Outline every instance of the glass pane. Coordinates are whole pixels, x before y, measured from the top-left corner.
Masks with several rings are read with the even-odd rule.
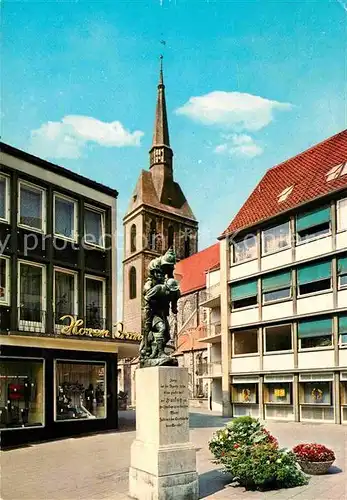
[[[296,221],[296,225],[297,231],[301,231],[306,229],[326,223],[330,221],[330,207],[325,207],[318,210],[315,210],[308,213],[298,215]]]
[[[338,320],[338,329],[340,334],[347,334],[347,315],[341,315]]]
[[[2,358],[0,362],[0,428],[14,428],[36,426],[42,426],[44,422],[44,377],[43,362],[23,359],[17,360],[11,360]]]
[[[96,212],[86,209],[85,212],[85,240],[89,243],[100,245],[102,246],[103,242],[102,225],[102,213]]]
[[[340,275],[347,274],[347,257],[340,257],[342,258],[338,258],[337,267],[339,276]]]
[[[103,281],[97,280],[86,278],[86,326],[90,328],[97,328],[102,329],[104,324],[103,311],[104,302],[103,291]]]
[[[235,385],[233,388],[233,401],[235,402],[246,403],[256,403],[257,401],[257,384],[241,384],[239,385]]]
[[[284,325],[282,326],[274,327],[270,327],[266,329],[265,338],[266,352],[288,350],[292,350],[292,340],[291,325]]]
[[[56,364],[56,420],[76,420],[85,419],[106,418],[106,368],[104,363],[72,363],[59,360]]]
[[[268,229],[263,232],[263,252],[264,254],[278,251],[290,245],[289,228],[289,220],[287,223]]]
[[[5,178],[1,177],[0,178],[0,218],[5,219],[6,219],[6,182]]]
[[[270,403],[274,403],[291,404],[291,383],[274,383],[272,384],[266,384],[265,389],[266,387],[265,394],[265,402]]]
[[[298,282],[300,285],[317,281],[331,278],[331,262],[329,261],[327,262],[321,262],[316,264],[312,264],[298,269]]]
[[[20,186],[20,223],[30,227],[38,229],[42,229],[42,191],[39,190],[33,187],[25,186]]]
[[[303,394],[301,397],[301,401],[305,403],[314,404],[331,404],[331,383],[327,382],[314,382],[312,383],[302,383],[303,389]]]
[[[72,201],[66,200],[62,198],[56,197],[55,202],[55,233],[64,236],[68,238],[74,238],[74,215],[75,205]]]
[[[301,348],[304,349],[309,348],[328,347],[332,345],[332,337],[331,335],[327,336],[323,336],[317,336],[311,337],[301,338],[300,343],[301,341]]]
[[[26,264],[20,264],[20,319],[25,321],[42,322],[42,267],[33,266]]]
[[[342,276],[341,276],[339,280],[340,287],[341,286],[346,286],[347,284],[347,274]]]
[[[6,270],[7,260],[3,259],[0,259],[0,302],[5,302],[7,299],[7,294],[6,285],[7,287],[6,278]]]
[[[291,293],[290,292],[290,288],[285,288],[287,289],[278,290],[266,293],[265,292],[263,296],[264,298],[264,303],[283,299],[288,298],[290,298]]]
[[[55,272],[55,307],[56,317],[55,321],[57,324],[64,323],[59,319],[65,315],[73,315],[77,313],[75,310],[75,277],[74,275],[61,272]]]
[[[234,332],[234,354],[236,355],[245,354],[258,353],[258,334],[257,330],[247,330],[249,331],[238,332]]]
[[[234,262],[237,263],[246,260],[256,258],[257,254],[256,245],[256,237],[250,236],[239,242],[234,242]]]

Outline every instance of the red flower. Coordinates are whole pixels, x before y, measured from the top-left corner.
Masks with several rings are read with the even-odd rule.
[[[335,455],[333,451],[325,446],[320,444],[312,443],[304,443],[294,446],[293,451],[298,459],[306,461],[317,462],[324,462],[331,461],[335,460]]]
[[[240,447],[240,445],[236,443],[236,445],[235,443],[233,447],[235,448],[233,449],[236,449]]]

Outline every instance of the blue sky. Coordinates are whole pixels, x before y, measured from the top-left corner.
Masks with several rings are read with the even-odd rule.
[[[174,0],[14,1],[4,0],[2,9],[3,27],[1,140],[113,187],[119,191],[119,223],[123,215],[141,168],[148,168],[148,152],[151,143],[158,76],[158,55],[164,51],[164,71],[171,141],[174,152],[175,177],[180,183],[200,224],[200,249],[212,243],[228,224],[267,168],[290,157],[346,127],[346,61],[347,5],[340,0],[298,1],[234,1]],[[166,46],[159,44],[162,39],[166,40]]]

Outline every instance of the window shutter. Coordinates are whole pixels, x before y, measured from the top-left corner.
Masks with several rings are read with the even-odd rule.
[[[284,272],[273,274],[267,277],[262,279],[262,291],[265,292],[287,288],[291,286],[291,273],[289,270],[288,272]]]
[[[331,261],[327,261],[325,262],[321,262],[317,264],[313,264],[299,268],[298,271],[298,281],[299,285],[301,285],[318,281],[325,279],[329,279],[331,276]]]
[[[338,271],[338,275],[342,275],[347,274],[347,257],[342,257],[338,259],[338,263],[337,267]]]
[[[258,295],[257,294],[257,280],[251,280],[253,281],[242,282],[238,284],[232,285],[231,290],[232,300],[234,301]]]
[[[298,338],[309,338],[322,336],[327,335],[332,335],[332,321],[330,317],[329,319],[325,319],[312,321],[302,321],[298,323]]]
[[[340,315],[338,322],[339,320],[339,334],[347,334],[347,315],[343,315],[341,317]]]
[[[297,231],[301,231],[309,228],[317,226],[321,224],[326,223],[330,221],[330,207],[326,207],[318,210],[315,210],[308,213],[302,214],[297,215],[296,220],[296,227]]]

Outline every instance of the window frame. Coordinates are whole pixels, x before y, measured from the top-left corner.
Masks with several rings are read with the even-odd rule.
[[[230,309],[232,313],[248,309],[251,309],[259,307],[260,302],[259,298],[258,279],[259,278],[251,279],[242,280],[235,283],[231,283],[229,291],[230,303]],[[247,296],[240,299],[236,299],[236,301],[245,300],[253,297],[256,298],[256,303],[249,305],[244,306],[235,308],[234,306],[235,300],[233,297],[232,293],[233,285],[237,284],[241,282],[251,282],[253,281],[257,282],[256,283],[256,294]]]
[[[252,357],[259,356],[260,354],[259,336],[259,332],[258,328],[247,328],[249,329],[242,330],[238,330],[232,331],[232,357],[235,358],[243,357],[247,357],[251,356]],[[245,333],[251,331],[256,333],[257,350],[256,352],[246,353],[236,354],[235,351],[235,334]]]
[[[133,300],[137,298],[137,272],[136,267],[132,265],[129,269],[128,274],[128,292],[129,300]],[[134,271],[135,279],[135,286],[133,291],[132,289],[132,283],[131,278],[132,280],[132,273],[134,269],[135,273]],[[134,291],[135,293],[133,294],[130,292]]]
[[[330,319],[331,321],[331,334],[330,332],[331,344],[329,345],[324,346],[308,347],[302,347],[302,338],[299,337],[299,322],[303,320],[299,320],[297,324],[297,332],[298,348],[298,352],[303,352],[325,350],[330,350],[334,349],[334,344],[333,323],[332,318],[330,315],[329,318],[323,318],[326,319]],[[306,337],[307,338],[312,338],[329,337],[329,335],[322,335],[318,336]],[[313,322],[318,321],[320,320],[314,317],[312,318],[315,318],[309,321]]]
[[[88,204],[84,204],[84,237],[83,239],[86,245],[97,248],[105,249],[105,239],[106,235],[105,230],[105,223],[106,211],[97,207]],[[88,211],[96,213],[101,215],[101,238],[102,244],[98,243],[90,242],[86,239],[86,235],[90,233],[86,233],[86,212]]]
[[[104,329],[106,326],[106,278],[88,274],[85,274],[84,279],[84,311],[85,325],[86,327],[86,322],[87,314],[86,305],[87,307],[86,300],[87,288],[86,283],[87,279],[102,282],[102,299],[103,297],[102,311],[103,313],[102,318],[104,321]]]
[[[53,230],[54,236],[64,240],[73,242],[77,243],[78,239],[78,202],[74,199],[62,194],[58,192],[54,192],[53,197]],[[65,201],[72,202],[74,206],[73,223],[74,224],[73,231],[73,237],[68,237],[59,233],[57,233],[56,228],[56,200],[57,198]]]
[[[341,290],[345,290],[347,287],[347,282],[342,284],[341,281],[341,280],[343,277],[347,278],[347,272],[340,273],[338,267],[337,272],[337,278],[338,282],[337,283],[337,287],[338,291]],[[337,259],[337,267],[338,265],[340,256],[338,256]]]
[[[342,338],[343,336],[347,336],[347,333],[341,333],[340,330],[340,326],[339,321],[341,316],[342,318],[344,315],[345,314],[340,314],[342,315],[339,315],[337,320],[338,336],[338,344],[340,348],[347,348],[347,340],[346,342],[342,342]]]
[[[71,359],[55,358],[53,365],[53,395],[54,399],[53,410],[53,423],[68,422],[76,422],[87,421],[90,419],[71,419],[57,420],[57,406],[56,402],[57,394],[57,362],[72,364],[79,364],[100,365],[104,366],[105,371],[104,380],[104,385],[105,417],[96,418],[94,419],[98,421],[107,419],[107,413],[108,407],[107,400],[108,402],[107,393],[108,388],[107,383],[107,361],[91,360]]]
[[[43,367],[43,371],[42,394],[43,394],[42,401],[42,425],[38,426],[34,425],[23,427],[19,427],[5,428],[1,429],[1,432],[6,431],[14,431],[32,429],[40,429],[45,428],[46,421],[45,420],[46,413],[45,409],[46,399],[46,389],[45,384],[46,366],[46,362],[45,358],[35,357],[13,356],[9,356],[1,355],[0,360],[3,359],[18,360],[18,361],[22,360],[27,361],[27,360],[32,361],[37,361],[42,362]]]
[[[17,265],[17,284],[18,288],[17,301],[18,311],[17,309],[18,325],[20,331],[27,331],[23,326],[21,329],[21,325],[25,326],[24,325],[29,321],[20,319],[20,310],[21,306],[20,293],[20,280],[21,276],[20,271],[20,267],[22,264],[27,265],[34,267],[38,267],[42,269],[41,280],[42,291],[41,302],[41,311],[47,314],[47,270],[46,265],[35,262],[19,259]],[[40,333],[44,333],[46,329],[46,317],[44,317],[44,320],[40,322],[31,322],[32,326],[39,328]]]
[[[295,228],[296,242],[296,246],[304,245],[304,244],[319,240],[319,239],[327,237],[332,235],[332,228],[331,211],[331,207],[332,206],[328,205],[325,207],[321,207],[321,209],[328,208],[330,209],[329,227],[328,231],[326,233],[315,236],[311,236],[305,239],[302,239],[297,228],[297,222],[298,216],[311,213],[316,211],[318,210],[309,210],[305,212],[301,213],[297,213],[295,216]],[[305,229],[314,228],[320,225],[318,224],[311,226]]]
[[[247,234],[244,238],[238,241],[231,241],[231,246],[232,250],[231,254],[232,260],[231,264],[232,266],[241,265],[241,264],[255,260],[258,258],[258,250],[257,239],[256,235],[252,235],[247,239],[254,239],[255,241],[255,256],[249,257],[236,262],[235,257],[236,259],[235,245],[245,241],[247,238]]]
[[[336,213],[337,225],[336,232],[338,233],[347,231],[347,224],[346,222],[345,227],[340,227],[340,206],[343,202],[344,203],[346,204],[346,212],[347,214],[347,198],[342,198],[338,200],[337,199],[336,208]]]
[[[286,250],[292,247],[291,242],[292,241],[291,228],[290,220],[288,220],[288,221],[281,224],[279,224],[266,228],[268,229],[263,229],[261,232],[261,257],[264,257],[270,255]],[[288,227],[288,234],[289,244],[288,244],[284,247],[276,249],[276,250],[265,252],[265,235],[264,233],[278,227],[286,225],[287,223]]]
[[[5,181],[5,192],[4,217],[1,217],[1,214],[0,217],[0,223],[5,223],[9,224],[10,222],[10,178],[8,175],[1,173],[0,175],[0,179],[4,179]]]
[[[299,266],[296,268],[297,270],[296,286],[297,294],[297,299],[302,298],[311,297],[322,294],[329,293],[333,291],[333,275],[332,260],[330,260],[330,287],[325,289],[312,292],[307,292],[309,293],[303,294],[301,293],[300,288],[302,286],[299,281],[299,270],[306,267],[310,267],[311,264],[312,266],[312,262],[308,263],[309,264]],[[304,283],[305,286],[309,283],[316,283],[318,282],[327,280],[329,278],[326,278],[322,280],[309,281],[311,282]],[[315,263],[317,264],[325,262],[324,258],[323,261],[318,260],[313,262],[313,266]]]
[[[263,329],[263,353],[267,355],[273,355],[285,353],[293,353],[294,351],[294,331],[293,324],[291,323],[282,323],[284,324],[277,325],[273,325],[265,326]],[[291,332],[291,349],[283,350],[274,350],[268,351],[266,347],[266,332],[268,329],[275,328],[283,327],[285,326],[290,326]]]
[[[131,254],[136,252],[137,250],[137,227],[135,223],[133,223],[130,228],[130,252]]]
[[[5,293],[4,300],[1,300],[1,297],[0,300],[0,306],[10,306],[10,296],[11,298],[10,289],[11,284],[10,281],[10,258],[4,255],[0,255],[0,259],[5,261],[5,278],[6,282],[5,287]]]
[[[56,287],[55,289],[56,281],[56,274],[58,273],[72,275],[74,278],[74,311],[70,311],[70,315],[77,317],[78,315],[78,272],[69,270],[64,268],[54,267],[53,272],[53,308],[54,318],[56,318]],[[60,330],[63,325],[59,324],[54,321],[54,328]]]
[[[19,227],[40,233],[41,234],[46,234],[46,225],[47,221],[46,210],[46,189],[33,183],[27,181],[19,178],[18,183],[18,205],[17,226]],[[20,222],[21,216],[21,188],[22,186],[30,188],[41,192],[41,209],[42,215],[41,224],[41,228],[36,228]]]

